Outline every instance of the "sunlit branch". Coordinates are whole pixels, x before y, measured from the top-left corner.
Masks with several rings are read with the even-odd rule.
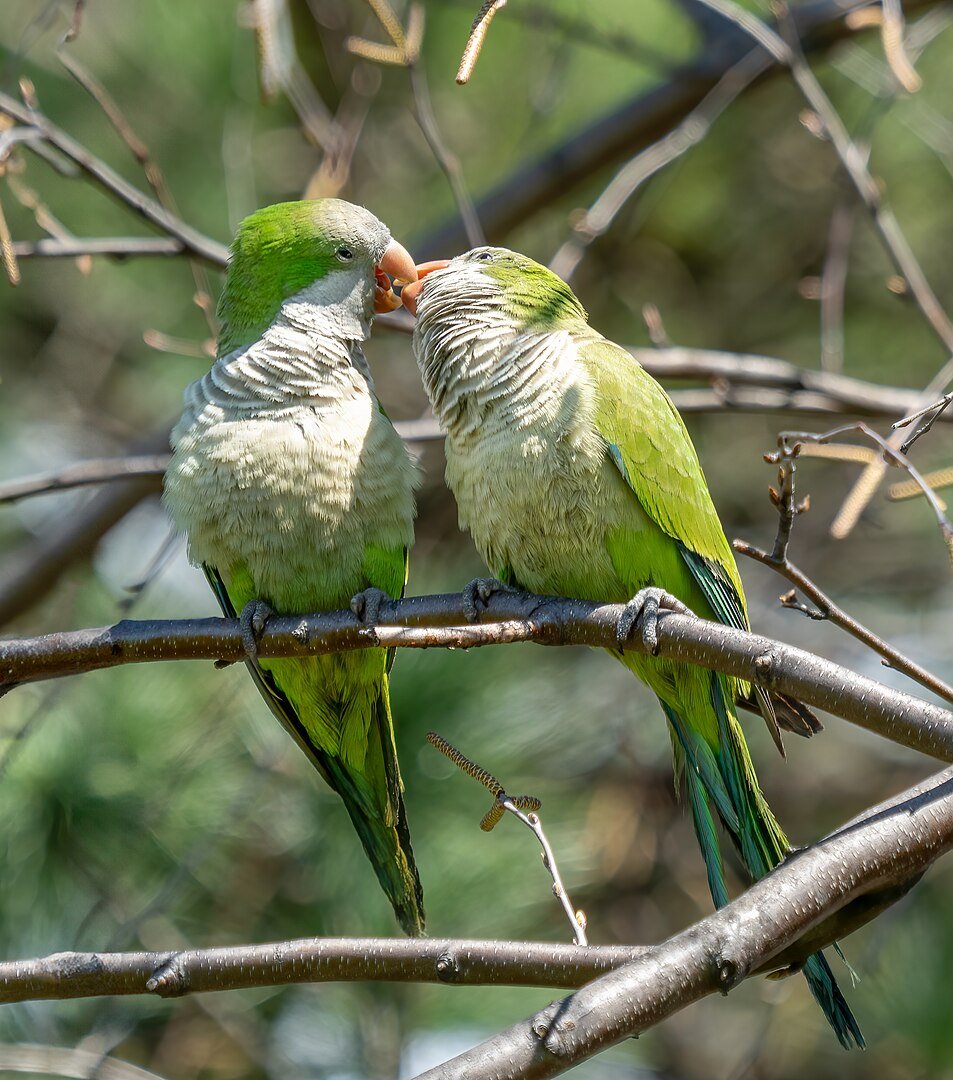
[[[258,649],[262,657],[307,655],[377,647],[461,649],[530,641],[546,645],[580,644],[615,649],[622,606],[525,594],[496,594],[490,598],[480,624],[468,624],[460,593],[408,598],[382,604],[377,627],[367,628],[350,611],[270,618]],[[658,627],[659,655],[703,666],[782,692],[902,744],[944,760],[953,760],[953,713],[896,690],[795,647],[692,616],[662,612]],[[40,637],[0,641],[0,685],[60,677],[131,663],[189,659],[237,661],[246,658],[238,620],[208,619],[121,622],[109,627],[63,632]],[[649,651],[636,634],[626,646],[635,651]]]

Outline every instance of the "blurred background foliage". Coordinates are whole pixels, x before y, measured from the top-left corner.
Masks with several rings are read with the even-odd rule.
[[[0,951],[7,959],[67,949],[158,949],[333,934],[394,934],[393,920],[341,808],[263,707],[243,669],[180,662],[112,670],[13,692],[0,703]],[[476,829],[487,795],[424,742],[433,727],[518,790],[535,792],[572,898],[587,911],[593,942],[655,942],[711,909],[690,823],[673,794],[668,737],[652,696],[600,653],[520,646],[472,652],[401,654],[392,691],[408,805],[433,936],[565,939],[568,932],[529,834],[507,819],[489,836]],[[365,0],[296,0],[289,9],[300,66],[330,110],[365,119],[349,169],[331,167],[282,94],[262,102],[250,8],[231,0],[184,4],[90,0],[72,53],[106,86],[163,171],[183,219],[222,242],[254,207],[307,194],[338,194],[371,206],[409,247],[456,212],[450,189],[415,121],[408,72],[353,59],[342,47],[347,33],[384,40]],[[847,192],[831,147],[805,129],[802,99],[784,77],[753,87],[721,117],[706,140],[643,189],[584,258],[573,282],[597,327],[624,344],[648,345],[641,306],[656,304],[670,338],[682,345],[760,353],[818,366],[818,288],[832,214]],[[0,287],[0,479],[122,450],[177,417],[183,387],[206,368],[207,325],[185,259],[23,261],[20,288]],[[409,1077],[548,1002],[551,990],[334,985],[247,991],[171,1001],[123,999],[4,1006],[0,1039],[108,1052],[170,1078]],[[800,980],[747,982],[727,999],[710,999],[577,1070],[579,1077],[953,1077],[948,981],[953,948],[953,874],[943,862],[898,906],[845,944],[861,983],[839,974],[871,1045],[866,1054],[842,1054]],[[440,129],[474,197],[633,95],[657,85],[702,46],[691,12],[672,0],[514,0],[495,21],[469,87],[452,81],[476,0],[428,0],[422,59]],[[949,564],[924,503],[875,500],[848,541],[832,541],[826,529],[857,471],[852,465],[809,461],[799,472],[814,507],[798,524],[793,556],[848,609],[938,673],[951,677]],[[850,128],[872,138],[872,163],[939,297],[953,308],[953,29],[936,35],[917,66],[925,84],[917,96],[877,98],[884,63],[876,32],[843,42],[812,61]],[[41,601],[3,631],[28,634],[139,617],[217,614],[211,594],[178,545],[141,593],[130,593],[165,544],[169,525],[155,496],[141,503]],[[747,725],[763,786],[794,842],[806,842],[931,770],[932,763],[830,718],[824,735],[777,758],[759,721]],[[912,304],[886,287],[893,271],[864,213],[856,212],[849,258],[843,367],[848,375],[910,387],[923,387],[946,357]],[[137,184],[146,182],[101,112],[56,57],[74,5],[43,0],[4,0],[0,14],[0,88],[12,93],[28,77],[44,112]],[[827,418],[722,411],[688,418],[728,534],[767,544],[776,526],[761,455],[784,427],[828,428]],[[442,483],[442,449],[423,447],[424,479],[409,591],[457,589],[481,569]],[[7,163],[8,179],[31,189],[70,230],[84,236],[135,235],[142,226],[96,190],[19,151]],[[783,582],[754,564],[743,567],[755,627],[900,686],[904,682],[839,631],[777,607]],[[613,172],[602,167],[502,238],[547,261]],[[379,331],[369,349],[382,397],[393,417],[419,417],[425,405],[407,338]],[[1,550],[11,553],[62,526],[92,496],[85,490],[33,499],[0,511]],[[3,209],[17,240],[39,235],[32,213],[0,182]],[[915,450],[922,468],[948,465],[952,439],[941,424]]]

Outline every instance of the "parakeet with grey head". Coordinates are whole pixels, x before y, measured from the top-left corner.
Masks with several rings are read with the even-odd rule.
[[[418,266],[418,281],[404,289],[403,302],[417,317],[413,343],[423,381],[446,438],[446,479],[457,501],[461,526],[469,530],[490,571],[503,583],[536,592],[625,604],[645,589],[635,603],[656,603],[661,589],[703,617],[747,630],[748,620],[742,583],[687,430],[667,394],[628,352],[591,329],[580,301],[560,278],[533,260],[505,249],[482,246],[456,258]],[[763,797],[736,713],[737,702],[758,706],[780,745],[777,722],[808,735],[818,726],[807,707],[696,666],[619,648],[615,656],[656,693],[669,724],[676,769],[684,780],[714,904],[722,906],[729,900],[715,822],[717,815],[753,879],[764,875],[785,857],[790,845]],[[863,1045],[862,1035],[823,955],[818,952],[803,967],[811,989],[844,1046]]]
[[[212,370],[186,389],[184,414],[172,434],[174,453],[165,478],[164,501],[177,527],[188,535],[190,559],[202,567],[226,616],[251,612],[259,631],[261,611],[295,614],[347,607],[356,594],[375,589],[396,597],[403,593],[413,532],[415,472],[402,441],[379,404],[363,351],[374,313],[399,306],[389,278],[415,280],[413,259],[368,210],[334,198],[271,205],[242,221],[232,247],[219,309],[222,327]],[[424,928],[422,892],[411,845],[389,701],[389,655],[382,649],[283,659],[257,658],[251,638],[249,668],[265,701],[345,805],[379,880],[405,932],[418,935]]]

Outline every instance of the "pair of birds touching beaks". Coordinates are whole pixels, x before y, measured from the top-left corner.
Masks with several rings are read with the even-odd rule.
[[[331,787],[341,796],[381,885],[406,933],[423,932],[423,902],[404,805],[387,686],[393,655],[383,648],[285,659],[256,658],[253,637],[268,609],[288,615],[355,606],[371,623],[380,595],[402,596],[413,537],[415,467],[378,399],[362,349],[375,313],[399,307],[390,278],[405,282],[400,299],[416,317],[413,345],[422,380],[446,439],[446,480],[457,501],[460,518],[497,581],[537,593],[624,603],[646,588],[666,590],[700,616],[748,630],[743,585],[686,428],[666,393],[629,353],[591,329],[580,301],[559,277],[524,255],[488,246],[419,268],[373,213],[337,199],[278,203],[243,220],[234,240],[219,309],[222,326],[216,359],[209,372],[186,389],[184,414],[172,434],[174,455],[165,479],[165,503],[228,617],[242,615],[253,677],[265,701]],[[752,878],[760,878],[784,858],[790,845],[762,796],[736,713],[737,703],[760,710],[780,747],[779,725],[809,735],[818,725],[807,706],[704,669],[620,648],[612,654],[656,692],[669,724],[676,770],[684,782],[714,901],[720,907],[729,900],[716,826],[717,817]],[[863,1038],[822,953],[802,966],[811,990],[844,1046],[863,1045]]]

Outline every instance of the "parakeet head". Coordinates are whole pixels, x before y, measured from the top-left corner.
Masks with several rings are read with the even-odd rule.
[[[283,304],[307,288],[312,303],[352,305],[361,318],[369,320],[375,312],[394,310],[401,303],[391,288],[391,280],[416,281],[416,271],[410,254],[394,240],[386,226],[367,209],[335,198],[273,204],[242,220],[233,243],[218,312],[222,325],[219,342],[219,356],[257,340],[277,316]]]
[[[473,249],[450,260],[439,260],[417,266],[418,280],[403,290],[402,301],[412,314],[433,317],[437,308],[441,318],[456,311],[457,318],[494,310],[521,331],[528,329],[557,329],[586,318],[586,312],[568,285],[548,268],[522,254],[503,248],[486,246]]]
[[[449,432],[472,432],[494,415],[496,423],[508,424],[508,406],[516,397],[533,399],[546,394],[551,369],[559,360],[562,345],[570,335],[588,331],[585,310],[566,283],[545,267],[524,255],[503,248],[479,247],[453,259],[419,265],[417,281],[403,288],[402,302],[417,318],[414,334],[414,349],[421,376],[436,416]]]

